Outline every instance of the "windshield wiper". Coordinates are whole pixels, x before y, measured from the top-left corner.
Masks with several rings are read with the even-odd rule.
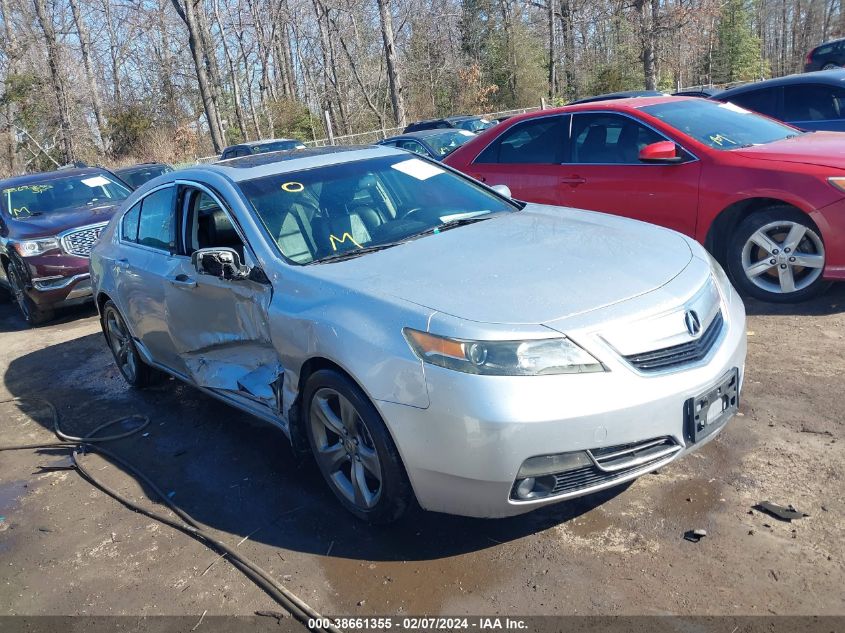
[[[345,260],[350,259],[373,252],[384,250],[403,243],[402,241],[397,241],[380,244],[367,246],[352,250],[337,253],[314,260],[309,264],[319,264]]]
[[[405,238],[405,241],[415,238],[427,235],[439,233],[445,231],[462,226],[490,219],[491,215],[489,214],[483,217],[476,216],[453,219],[435,226],[410,235]]]

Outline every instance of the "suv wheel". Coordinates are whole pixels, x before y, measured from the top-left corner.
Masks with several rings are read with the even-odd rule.
[[[7,277],[9,283],[11,296],[17,305],[24,319],[28,324],[33,326],[42,324],[53,318],[53,311],[40,309],[25,292],[25,282],[22,276],[14,264],[9,264],[6,269]]]
[[[376,409],[359,387],[346,377],[333,370],[319,370],[308,378],[302,399],[303,413],[302,418],[316,462],[331,490],[346,508],[357,517],[371,523],[386,523],[397,519],[411,503],[413,496],[409,482],[396,447],[385,425]]]
[[[108,344],[120,372],[128,384],[137,388],[144,388],[154,383],[158,372],[143,361],[132,338],[128,328],[114,303],[109,299],[103,307],[101,324]]]
[[[824,246],[817,227],[808,216],[787,205],[778,205],[750,215],[739,224],[730,241],[727,254],[728,269],[735,284],[743,293],[764,301],[780,303],[796,303],[814,297],[828,285],[822,277],[825,260]]]
[[[838,65],[833,63],[826,63],[822,68],[822,70],[828,70],[840,68],[841,66]]]

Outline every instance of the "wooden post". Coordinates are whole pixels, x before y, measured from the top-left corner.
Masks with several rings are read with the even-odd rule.
[[[324,115],[326,124],[327,134],[329,141],[329,145],[334,145],[334,136],[332,127],[332,123],[329,111],[324,109]]]

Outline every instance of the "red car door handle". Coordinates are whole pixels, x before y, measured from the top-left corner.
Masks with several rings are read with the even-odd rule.
[[[568,184],[574,187],[575,186],[585,183],[586,179],[582,177],[578,176],[571,176],[560,179],[562,184]]]

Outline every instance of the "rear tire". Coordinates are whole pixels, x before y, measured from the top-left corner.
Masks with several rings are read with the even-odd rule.
[[[413,493],[397,449],[377,410],[360,388],[346,376],[334,370],[319,370],[308,378],[303,394],[301,415],[315,460],[327,484],[344,507],[359,519],[375,524],[392,522],[400,517],[412,502]]]
[[[112,352],[116,364],[122,376],[130,386],[141,389],[157,383],[161,373],[144,362],[139,353],[129,330],[117,307],[110,299],[104,305],[102,310],[101,325],[109,347]]]
[[[842,67],[838,65],[833,63],[826,63],[822,68],[822,70],[830,70],[839,68]]]
[[[737,227],[730,238],[726,255],[727,268],[736,287],[745,295],[773,303],[798,303],[816,296],[830,284],[823,279],[825,252],[820,232],[813,221],[805,214],[788,205],[776,205],[747,216]]]
[[[31,326],[36,326],[44,324],[54,317],[54,311],[40,308],[25,292],[25,282],[23,277],[14,263],[9,263],[6,268],[7,278],[9,282],[11,299],[15,302],[27,324]]]

